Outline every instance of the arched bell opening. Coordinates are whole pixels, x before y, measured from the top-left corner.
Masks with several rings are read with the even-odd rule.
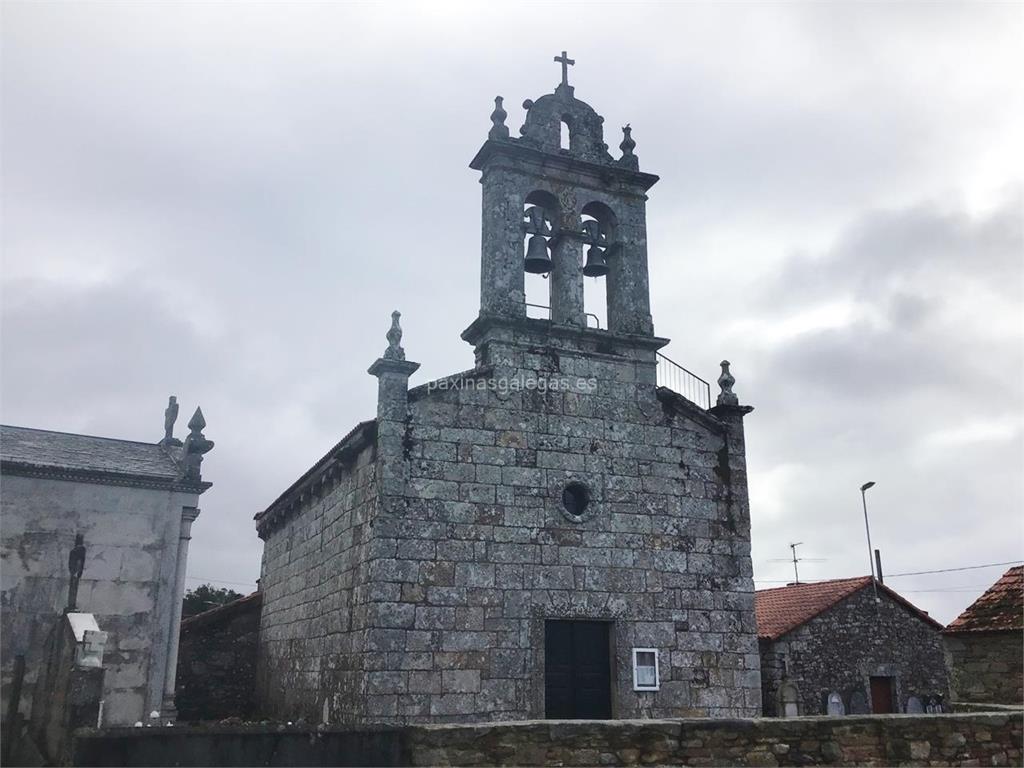
[[[532,317],[548,317],[548,309],[542,309],[550,306],[550,282],[548,278],[553,266],[551,249],[553,244],[552,239],[556,232],[558,219],[558,202],[554,195],[537,189],[526,196],[523,208],[523,244],[525,280],[526,314]]]
[[[572,137],[571,132],[571,127],[568,118],[564,116],[560,119],[559,148],[562,150],[567,151],[571,151],[571,141]]]
[[[584,241],[582,270],[584,277],[584,310],[588,315],[588,324],[592,326],[594,322],[591,316],[598,316],[600,327],[607,328],[608,306],[608,276],[615,242],[616,218],[612,210],[605,204],[594,201],[584,206],[581,213],[581,229]]]

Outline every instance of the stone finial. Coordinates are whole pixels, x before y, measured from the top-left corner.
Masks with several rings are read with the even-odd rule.
[[[620,144],[619,147],[623,154],[617,163],[635,170],[638,169],[638,159],[633,151],[636,147],[636,143],[631,136],[631,126],[628,124],[622,128],[623,134],[623,140]]]
[[[405,360],[405,352],[400,343],[402,338],[403,332],[400,325],[400,319],[401,313],[396,310],[392,312],[392,323],[386,335],[388,342],[388,347],[385,351],[383,357],[388,360]]]
[[[165,435],[159,444],[166,446],[182,446],[181,441],[175,438],[173,434],[175,423],[178,416],[179,408],[176,396],[169,396],[168,404],[164,414],[164,425]]]
[[[730,361],[724,360],[720,363],[722,372],[717,381],[721,390],[716,401],[718,405],[739,405],[738,397],[732,390],[735,380],[730,371]]]
[[[188,425],[190,432],[190,436],[197,435],[201,436],[202,429],[207,425],[205,418],[201,410],[201,406],[197,408],[189,422]]]
[[[201,430],[207,425],[200,407],[198,407],[188,424],[190,432],[184,443],[183,458],[185,467],[184,479],[196,482],[201,481],[201,466],[203,455],[214,448],[214,442],[207,439]]]
[[[503,108],[503,97],[495,96],[495,108],[490,117],[493,125],[488,134],[488,138],[494,140],[509,139],[509,130],[505,123],[507,113]]]
[[[388,346],[383,355],[371,365],[368,371],[371,375],[378,376],[385,374],[398,374],[406,379],[419,368],[419,364],[406,360],[405,352],[401,344],[403,333],[400,323],[401,313],[396,310],[392,312],[392,323],[386,335]]]

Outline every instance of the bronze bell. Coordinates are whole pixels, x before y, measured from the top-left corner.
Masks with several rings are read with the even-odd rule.
[[[529,240],[524,264],[524,268],[526,272],[534,274],[546,274],[550,272],[552,267],[552,261],[549,254],[546,241],[543,236],[535,234]]]
[[[599,277],[607,275],[609,271],[604,252],[596,246],[590,246],[588,249],[586,262],[582,270],[584,275],[590,277]]]

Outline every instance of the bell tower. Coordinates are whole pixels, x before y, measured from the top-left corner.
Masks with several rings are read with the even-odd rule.
[[[630,127],[624,126],[620,158],[613,158],[604,140],[603,117],[576,96],[568,81],[568,67],[575,63],[564,52],[554,60],[562,65],[562,80],[553,93],[522,103],[527,112],[519,137],[510,137],[502,97],[496,97],[488,138],[469,165],[482,173],[482,221],[481,299],[479,317],[462,336],[479,348],[488,328],[526,323],[547,323],[564,337],[566,331],[577,330],[586,335],[597,333],[657,349],[666,342],[654,339],[650,306],[646,238],[646,194],[659,177],[640,171]],[[607,330],[587,329],[583,300],[585,276],[606,281]],[[548,320],[526,320],[525,276],[527,272],[548,276],[550,316]]]

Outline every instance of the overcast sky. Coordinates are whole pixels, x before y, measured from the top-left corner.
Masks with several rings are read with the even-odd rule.
[[[607,143],[618,146],[620,125],[631,122],[642,169],[662,176],[647,205],[655,331],[673,340],[666,354],[710,380],[720,359],[731,359],[739,397],[757,409],[747,418],[755,577],[763,588],[791,579],[788,543],[800,540],[805,580],[862,575],[869,571],[859,488],[868,479],[873,539],[890,574],[1024,559],[1024,270],[1022,266],[1024,5],[1007,3],[505,4],[3,3],[3,237],[2,422],[156,442],[169,393],[183,404],[177,434],[200,403],[216,446],[203,465],[213,483],[193,532],[189,585],[212,581],[246,592],[258,576],[261,547],[251,519],[355,424],[375,414],[376,382],[365,369],[383,351],[390,310],[402,309],[407,354],[422,365],[412,384],[472,367],[472,349],[458,338],[478,309],[480,192],[469,161],[486,137],[495,94],[503,95],[513,131],[522,123],[521,101],[552,91],[560,76],[552,57],[567,48],[576,95],[604,114]],[[1003,567],[888,580],[905,596],[946,623],[1005,571]]]

